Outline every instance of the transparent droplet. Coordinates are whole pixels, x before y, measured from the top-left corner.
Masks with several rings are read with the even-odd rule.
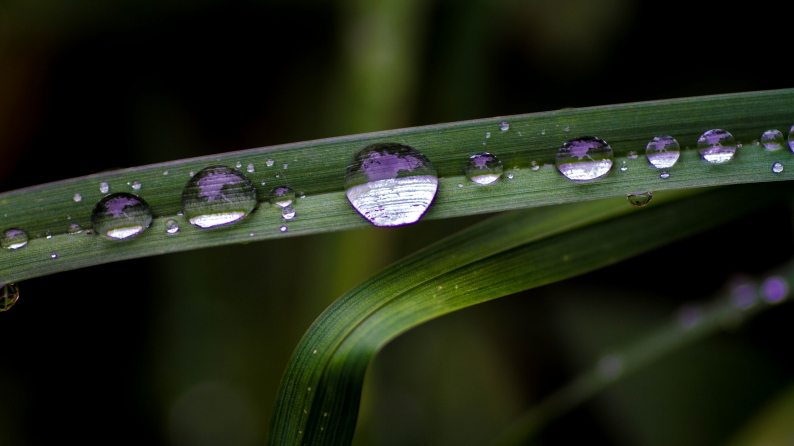
[[[506,121],[502,121],[499,126],[501,131],[505,131],[509,130],[510,126],[508,122]]]
[[[293,219],[296,215],[296,214],[295,210],[291,207],[287,206],[282,209],[282,218],[285,220],[289,220]]]
[[[192,171],[190,171],[189,174],[190,177],[192,177],[196,174]]]
[[[539,170],[540,167],[537,162],[533,160],[530,164],[531,164],[531,170],[535,171]]]
[[[727,131],[720,129],[714,129],[706,132],[698,138],[697,147],[703,159],[710,163],[722,163],[730,161],[733,157],[737,148],[734,137]]]
[[[783,147],[784,139],[783,134],[779,130],[771,129],[764,132],[761,137],[760,141],[765,150],[772,151],[778,150]]]
[[[356,153],[347,167],[345,181],[346,196],[353,207],[365,218],[376,226],[398,226],[417,222],[427,210],[435,197],[438,187],[437,173],[433,165],[423,154],[411,147],[396,143],[380,143],[370,145]]]
[[[486,132],[486,137],[485,135],[486,139],[487,139],[491,137],[491,132]]]
[[[280,186],[272,189],[269,195],[269,201],[273,204],[280,207],[284,208],[288,207],[294,203],[295,197],[295,193],[290,187],[286,186]]]
[[[56,259],[58,258],[58,254],[56,253],[52,253],[50,256],[51,259]]]
[[[80,202],[82,199],[82,195],[79,193],[75,193],[73,197],[73,200],[76,202]]]
[[[168,169],[167,171],[166,169],[163,173],[164,176],[167,176],[169,173]]]
[[[788,293],[788,284],[785,278],[776,276],[775,277],[771,277],[764,281],[761,287],[761,292],[763,299],[770,303],[776,303],[780,302],[786,298]]]
[[[238,169],[242,168],[242,164],[239,160],[235,165],[236,168]]]
[[[122,192],[111,194],[101,199],[95,206],[92,212],[91,219],[94,231],[99,234],[115,240],[129,239],[141,233],[151,225],[152,219],[151,208],[142,198],[136,195]]]
[[[256,190],[252,182],[243,174],[237,170],[226,166],[212,166],[203,169],[187,183],[182,192],[182,202],[184,214],[188,217],[190,223],[201,228],[210,228],[222,226],[237,222],[249,214],[257,205],[257,197]]]
[[[672,167],[676,163],[680,156],[680,145],[672,136],[666,135],[655,137],[646,145],[646,157],[651,165],[658,169],[667,169]]]
[[[19,298],[19,291],[18,286],[12,283],[4,284],[0,290],[0,312],[4,312],[9,310],[15,305]]]
[[[275,176],[275,178],[280,178],[280,174],[277,173]]]
[[[247,172],[249,173],[253,173],[255,172],[255,168],[253,164],[251,162],[247,167]]]
[[[487,152],[471,156],[465,168],[465,174],[470,180],[479,185],[490,185],[499,179],[503,172],[503,167],[501,161],[495,156]]]
[[[671,176],[670,175],[667,171],[663,171],[660,175],[660,178],[663,179],[667,179]]]
[[[541,135],[545,135],[546,132],[544,128],[541,132]]]
[[[285,225],[283,225],[279,228],[280,232],[286,232],[288,231],[288,227]]]
[[[556,155],[556,167],[567,178],[576,182],[589,181],[600,177],[609,172],[613,163],[613,153],[611,147],[601,139],[596,137],[584,136],[565,142]]]
[[[570,127],[568,126],[564,126],[563,131],[567,133],[568,132],[570,132]]]
[[[606,355],[599,360],[596,369],[600,378],[606,381],[611,381],[617,379],[622,374],[623,368],[623,362],[620,357],[613,355]]]
[[[514,174],[513,173],[509,173],[507,176],[507,179],[512,180],[514,178]]]
[[[22,248],[27,245],[29,239],[28,234],[24,230],[15,228],[11,228],[4,231],[2,237],[0,240],[0,245],[5,249],[12,250],[16,250]]]
[[[289,166],[290,165],[285,163],[283,166],[284,171],[285,170],[288,169]]]
[[[627,156],[628,159],[637,159],[638,157],[637,153],[634,151],[630,151]]]
[[[74,235],[82,233],[83,231],[82,227],[78,224],[74,223],[70,225],[70,227],[67,233]]]
[[[268,159],[266,162],[266,166],[268,167],[272,167],[274,165],[275,161],[272,159]]]
[[[775,162],[772,166],[771,171],[774,173],[779,173],[783,172],[784,168],[783,164],[779,162]]]
[[[101,182],[100,185],[99,189],[101,193],[108,193],[109,189],[109,184],[106,182]]]
[[[458,188],[463,188],[463,184],[461,183],[459,183],[458,186]]]
[[[622,161],[621,165],[619,169],[621,172],[625,172],[629,169],[628,168],[626,161]]]
[[[141,187],[141,183],[137,181],[134,181],[132,184],[132,189],[135,190],[139,190]]]
[[[638,192],[627,195],[628,202],[636,207],[642,207],[646,205],[651,201],[652,197],[652,192]]]
[[[178,222],[172,219],[166,222],[166,230],[167,234],[177,234],[180,230],[180,228]]]
[[[50,231],[48,229],[45,233],[45,238],[47,239],[51,239],[52,237],[52,235]]]

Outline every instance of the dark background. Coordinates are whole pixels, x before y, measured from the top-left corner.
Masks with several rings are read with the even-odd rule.
[[[607,0],[468,1],[420,0],[119,2],[19,0],[0,4],[0,190],[5,191],[106,170],[253,147],[401,127],[582,106],[792,87],[790,11],[774,2],[753,1],[740,8],[671,1]],[[341,293],[393,261],[477,219],[427,222],[386,232],[372,229],[210,249],[111,264],[25,281],[18,306],[0,317],[0,445],[46,445],[69,439],[91,444],[263,445],[280,376],[295,345],[314,318]],[[612,346],[620,346],[670,319],[681,305],[711,297],[738,273],[760,274],[788,260],[794,251],[789,207],[780,204],[709,233],[582,277],[471,308],[421,326],[388,345],[367,376],[357,444],[484,444],[538,399],[560,387]],[[584,440],[591,444],[713,444],[728,441],[756,411],[794,380],[790,329],[794,311],[784,304],[742,326],[668,356],[552,424],[538,440],[542,445]]]

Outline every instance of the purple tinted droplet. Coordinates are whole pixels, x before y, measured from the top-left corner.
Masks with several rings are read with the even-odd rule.
[[[761,291],[763,298],[770,303],[778,303],[787,297],[788,289],[787,281],[781,277],[776,276],[768,279],[762,284]]]

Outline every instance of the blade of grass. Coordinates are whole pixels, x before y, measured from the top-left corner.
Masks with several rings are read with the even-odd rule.
[[[564,110],[388,131],[234,152],[102,173],[0,194],[0,216],[3,228],[24,228],[32,238],[26,248],[12,252],[0,252],[0,282],[11,282],[97,264],[138,257],[248,241],[362,227],[368,224],[349,206],[343,192],[344,171],[352,154],[374,142],[397,142],[413,146],[428,156],[434,163],[441,177],[439,192],[426,218],[443,218],[618,196],[637,191],[683,189],[719,185],[789,180],[794,178],[793,167],[774,175],[769,169],[776,160],[788,165],[790,151],[769,152],[746,144],[728,164],[713,165],[702,162],[693,147],[700,133],[711,128],[726,128],[741,142],[749,143],[769,128],[787,129],[794,120],[794,90],[771,91]],[[219,164],[232,166],[253,164],[255,172],[248,174],[257,186],[261,207],[239,224],[209,231],[194,228],[179,214],[181,191],[193,171]],[[87,235],[71,236],[67,232],[73,222],[89,229],[91,208],[104,195],[99,189],[100,182],[108,182],[111,192],[125,191],[139,193],[152,207],[155,217],[151,229],[132,240],[118,243]],[[575,136],[590,134],[605,138],[615,150],[617,166],[626,161],[629,170],[621,173],[616,167],[604,177],[587,184],[568,182],[551,165],[561,143]],[[628,159],[629,151],[642,152],[649,139],[660,134],[673,134],[686,149],[668,179],[660,179],[658,170],[651,168],[643,157]],[[462,171],[469,155],[486,150],[500,157],[513,178],[488,187],[476,187],[465,179]],[[287,223],[289,231],[282,233],[280,212],[265,202],[270,187],[285,184],[307,195],[296,203],[297,218]],[[175,219],[182,228],[178,236],[168,236],[164,228],[168,219]],[[498,125],[503,119],[510,123],[509,131],[501,131]],[[533,160],[543,167],[536,171],[528,168]],[[128,184],[137,181],[143,185],[135,191]],[[83,200],[73,201],[75,194],[80,194]],[[51,239],[44,238],[47,230],[53,234]]]
[[[269,444],[348,444],[353,437],[364,374],[373,355],[394,337],[416,325],[461,308],[593,270],[613,263],[714,226],[768,203],[788,188],[755,185],[714,191],[671,203],[660,203],[644,211],[624,215],[625,203],[616,199],[506,214],[459,233],[393,265],[344,295],[322,314],[300,341],[284,375],[271,422]]]

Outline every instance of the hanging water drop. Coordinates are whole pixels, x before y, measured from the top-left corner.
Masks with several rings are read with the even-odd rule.
[[[636,192],[631,194],[627,195],[627,199],[630,204],[636,207],[642,207],[646,205],[651,201],[652,197],[652,192]]]
[[[773,173],[779,173],[783,172],[784,168],[783,164],[779,162],[775,162],[772,166],[771,170],[772,170]]]
[[[290,206],[294,202],[295,198],[295,193],[290,187],[286,186],[280,186],[272,189],[269,195],[269,201],[273,204],[280,207],[285,208]]]
[[[266,160],[266,166],[268,167],[272,167],[274,165],[275,161],[273,159],[270,159]]]
[[[293,219],[296,215],[296,211],[291,207],[287,206],[282,209],[282,218],[285,220],[289,220]]]
[[[189,180],[182,192],[182,202],[184,213],[188,218],[191,224],[201,228],[211,228],[231,224],[240,220],[253,211],[257,204],[256,190],[250,179],[237,170],[224,166],[212,166],[201,170],[198,174]]]
[[[600,177],[609,172],[613,163],[613,153],[611,147],[603,140],[597,137],[584,136],[565,142],[556,155],[556,165],[559,171],[567,178],[576,182],[589,181]]]
[[[16,250],[22,248],[27,245],[29,238],[25,230],[14,228],[4,231],[0,240],[0,246],[5,249],[12,250]]]
[[[72,235],[76,235],[82,233],[83,231],[82,227],[78,224],[74,223],[70,225],[68,232],[68,233]]]
[[[79,193],[75,193],[73,197],[73,200],[76,202],[80,202],[82,199],[82,195]]]
[[[672,136],[666,135],[662,135],[653,138],[646,146],[646,156],[650,164],[657,169],[667,169],[672,167],[678,161],[680,154],[680,145]]]
[[[764,132],[761,136],[760,141],[765,150],[772,151],[778,150],[783,147],[784,139],[783,134],[779,130],[771,129]]]
[[[170,235],[177,234],[180,230],[180,228],[178,222],[172,219],[166,222],[166,233]]]
[[[432,164],[423,154],[411,147],[396,143],[379,143],[370,145],[356,153],[347,168],[345,179],[346,196],[353,207],[365,218],[376,226],[398,226],[417,222],[427,210],[435,197],[438,187],[437,172]]]
[[[247,172],[250,173],[254,173],[255,171],[255,169],[254,164],[250,163],[247,167]]]
[[[135,190],[139,190],[141,187],[141,183],[137,181],[134,181],[132,184],[132,189]]]
[[[189,173],[190,178],[191,176],[192,178],[195,174],[195,172],[191,171]]]
[[[670,175],[667,171],[663,171],[660,175],[660,178],[663,179],[667,179],[671,176]]]
[[[730,161],[734,156],[736,149],[736,144],[733,136],[727,131],[720,129],[714,129],[706,132],[698,138],[697,147],[703,159],[708,162],[716,164]]]
[[[479,185],[489,185],[497,181],[501,176],[503,172],[503,167],[501,161],[495,156],[486,152],[471,156],[465,168],[465,174],[470,180]]]
[[[626,161],[622,161],[620,168],[619,167],[620,172],[625,172],[629,169],[628,168]]]
[[[0,289],[0,312],[4,312],[9,310],[15,305],[19,298],[19,290],[16,284],[10,283],[2,285],[2,289]]]
[[[101,199],[95,206],[92,212],[91,219],[94,231],[99,234],[115,240],[129,239],[141,233],[151,225],[152,219],[152,213],[148,204],[140,196],[123,192],[111,194]]]
[[[100,185],[99,189],[101,193],[108,193],[109,189],[109,184],[106,182],[101,182]]]
[[[499,126],[501,131],[505,131],[509,130],[510,126],[508,122],[506,121],[502,121]]]
[[[289,231],[288,230],[288,227],[286,225],[282,225],[279,229],[281,233]]]

